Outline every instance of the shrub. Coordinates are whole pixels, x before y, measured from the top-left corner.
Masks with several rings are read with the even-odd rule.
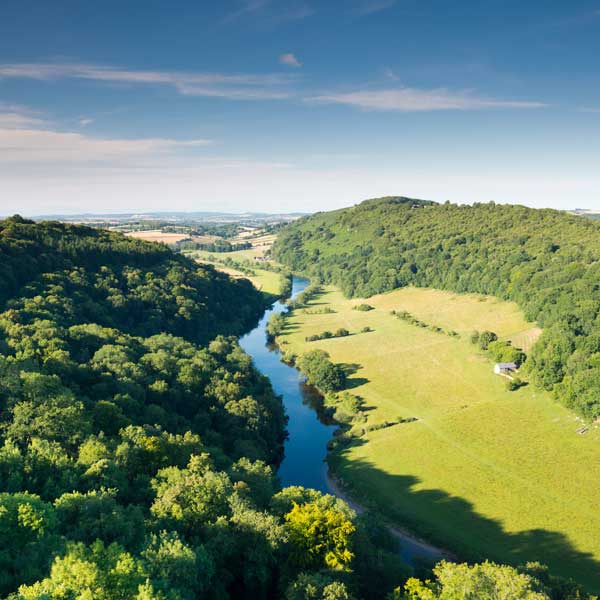
[[[360,303],[362,304],[356,305],[353,307],[353,311],[354,310],[366,312],[369,311],[374,310],[374,307],[370,305],[365,303]]]
[[[479,348],[483,350],[487,350],[490,343],[495,342],[498,338],[497,334],[491,331],[483,331],[479,336],[478,340]]]

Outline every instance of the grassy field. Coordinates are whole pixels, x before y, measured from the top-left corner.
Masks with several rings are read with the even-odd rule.
[[[243,251],[216,254],[203,251],[192,251],[186,254],[197,261],[212,264],[215,268],[228,274],[233,277],[246,278],[250,280],[258,290],[270,296],[275,296],[279,294],[281,289],[281,274],[263,269],[259,268],[261,263],[257,262],[251,265],[252,270],[256,275],[249,275],[233,268],[228,267],[210,260],[212,255],[221,258],[231,257],[234,260],[246,259],[253,260],[253,248]]]
[[[534,342],[541,330],[524,320],[516,304],[476,295],[459,295],[441,291],[409,288],[366,299],[376,309],[365,313],[351,309],[363,300],[348,300],[331,287],[312,302],[311,310],[327,307],[337,311],[333,314],[309,314],[296,310],[280,340],[285,350],[299,354],[315,347],[327,350],[335,362],[344,363],[352,374],[348,382],[352,392],[365,400],[369,425],[413,416],[419,420],[366,433],[351,445],[331,456],[331,463],[358,501],[373,505],[394,522],[407,527],[468,559],[487,558],[513,563],[538,560],[549,565],[554,573],[572,576],[596,591],[600,590],[600,517],[597,502],[600,492],[600,430],[594,426],[583,436],[575,432],[582,424],[545,393],[529,385],[513,393],[505,390],[505,379],[493,374],[491,359],[478,352],[468,339],[470,331],[488,329],[526,348]],[[408,311],[424,322],[459,332],[458,338],[423,329],[390,315],[392,309]],[[304,336],[347,327],[351,336],[307,343]],[[375,331],[358,334],[367,325]]]

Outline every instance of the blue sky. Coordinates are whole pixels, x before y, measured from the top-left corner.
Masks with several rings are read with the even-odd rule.
[[[312,211],[347,206],[368,197],[396,194],[453,202],[495,201],[562,208],[600,207],[600,0],[562,1],[483,0],[464,2],[413,0],[284,0],[160,1],[2,0],[0,7],[0,214],[22,214],[170,210]]]

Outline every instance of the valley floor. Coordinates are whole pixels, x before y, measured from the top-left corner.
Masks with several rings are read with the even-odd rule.
[[[554,573],[570,576],[598,591],[600,587],[600,513],[596,504],[600,493],[600,429],[593,427],[583,436],[575,432],[582,426],[573,414],[555,403],[548,394],[530,385],[515,392],[506,391],[504,378],[492,374],[493,363],[468,341],[472,330],[492,330],[527,350],[541,331],[525,321],[517,306],[491,297],[409,288],[363,300],[345,298],[332,286],[310,303],[308,315],[302,308],[293,312],[279,341],[284,351],[300,354],[316,347],[328,351],[333,361],[345,364],[351,374],[348,389],[365,401],[369,425],[415,416],[419,420],[369,432],[330,457],[331,466],[348,485],[351,493],[360,503],[373,505],[391,520],[469,559],[484,557],[514,564],[535,560],[548,564]],[[412,325],[389,314],[392,309],[407,311],[425,323],[458,332],[459,338]],[[351,332],[347,337],[307,342],[304,337],[344,327]],[[364,301],[376,309],[364,313],[351,309]],[[334,314],[313,314],[322,309],[333,309]],[[374,331],[360,333],[367,326]]]

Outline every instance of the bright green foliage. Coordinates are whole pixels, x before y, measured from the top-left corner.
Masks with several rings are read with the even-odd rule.
[[[487,348],[489,353],[496,362],[512,362],[519,366],[525,361],[526,356],[524,352],[514,347],[508,342],[498,340],[490,343]]]
[[[99,540],[90,547],[80,544],[72,544],[65,555],[56,559],[53,563],[49,577],[30,586],[21,586],[13,600],[130,600],[135,599],[139,588],[146,579],[143,563],[115,543],[107,547]]]
[[[326,567],[332,569],[346,570],[350,568],[354,555],[352,549],[352,537],[356,530],[354,524],[340,511],[330,508],[323,508],[316,502],[301,504],[295,504],[290,512],[285,515],[285,519],[292,547],[292,557],[301,567],[312,568]]]
[[[59,548],[57,537],[55,534],[56,520],[52,506],[42,501],[36,496],[26,493],[12,494],[0,493],[0,593],[3,597],[21,583],[34,581],[44,573],[51,559],[52,553]]]
[[[405,586],[404,593],[397,590],[391,598],[401,600],[497,600],[501,599],[514,600],[550,600],[549,596],[535,589],[536,582],[533,578],[525,574],[520,573],[513,567],[487,562],[469,567],[466,563],[458,564],[443,561],[434,568],[435,580],[423,582],[413,578],[409,579]]]
[[[191,539],[199,534],[203,526],[215,523],[220,516],[230,514],[229,499],[233,491],[233,486],[228,476],[224,473],[218,473],[211,470],[208,454],[192,456],[187,469],[180,469],[176,467],[169,467],[159,471],[152,484],[156,494],[156,499],[151,508],[151,513],[164,525],[178,530]]]
[[[286,594],[286,600],[352,600],[353,596],[349,592],[345,583],[337,580],[328,573],[325,572],[312,574],[301,573],[298,577],[288,588]]]
[[[320,282],[338,284],[347,296],[365,297],[408,285],[487,294],[516,301],[529,320],[537,322],[545,330],[528,358],[528,368],[539,385],[554,391],[558,399],[590,420],[600,415],[600,289],[597,284],[600,273],[600,223],[554,210],[538,210],[519,206],[488,204],[462,206],[393,197],[369,200],[351,208],[306,217],[291,224],[282,231],[273,249],[273,255],[292,269],[307,273]]]
[[[152,582],[155,593],[163,594],[166,598],[174,600],[193,600],[207,590],[214,575],[214,565],[212,559],[202,546],[198,546],[194,549],[184,543],[175,532],[162,531],[157,535],[152,534],[149,544],[141,554],[145,562],[148,575]]]

